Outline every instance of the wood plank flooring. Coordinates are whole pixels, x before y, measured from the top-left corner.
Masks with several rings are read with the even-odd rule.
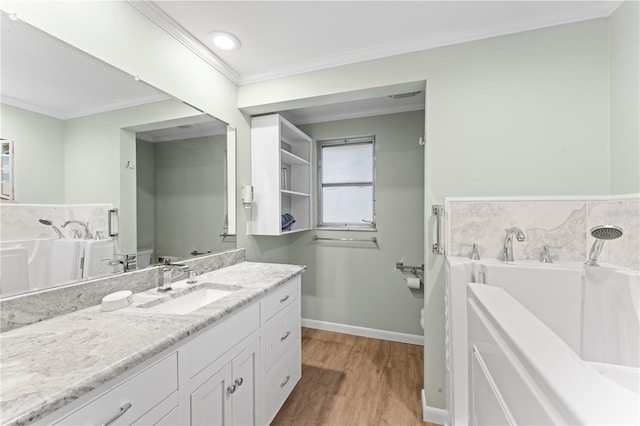
[[[278,426],[305,425],[430,425],[423,422],[420,395],[423,384],[423,348],[419,346],[374,339],[313,329],[302,328],[302,378],[272,423]]]

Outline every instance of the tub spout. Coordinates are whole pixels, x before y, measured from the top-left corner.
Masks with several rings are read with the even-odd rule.
[[[526,241],[526,237],[523,231],[518,227],[512,227],[506,230],[506,235],[503,247],[503,260],[506,262],[514,262],[513,251],[513,237],[516,237],[517,241],[522,242]]]

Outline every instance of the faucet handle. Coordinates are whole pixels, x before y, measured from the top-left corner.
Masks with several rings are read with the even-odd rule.
[[[478,245],[479,244],[475,243],[472,246],[472,251],[470,257],[473,260],[480,260]]]
[[[551,254],[550,250],[551,248],[556,249],[562,249],[562,247],[560,246],[554,246],[544,245],[541,253],[540,260],[541,263],[553,263],[552,255]]]
[[[196,277],[200,275],[201,274],[195,271],[196,270],[189,269],[186,271],[188,275],[188,278],[186,282],[188,284],[195,284],[197,281]]]

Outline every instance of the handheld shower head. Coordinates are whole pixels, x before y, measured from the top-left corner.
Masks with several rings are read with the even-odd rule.
[[[55,226],[51,220],[44,218],[42,218],[38,221],[42,224],[47,226],[51,226],[54,230],[60,239],[64,238],[64,235],[57,226]]]
[[[611,240],[619,238],[623,235],[623,231],[621,227],[610,225],[599,225],[591,228],[590,233],[594,238],[601,240]]]
[[[586,265],[595,266],[600,266],[597,262],[598,258],[599,257],[605,241],[620,238],[623,234],[622,228],[614,225],[598,225],[590,228],[590,233],[595,239],[590,251],[589,257],[585,263]]]

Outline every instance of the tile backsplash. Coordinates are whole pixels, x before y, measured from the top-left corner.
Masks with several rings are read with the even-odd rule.
[[[0,208],[0,240],[9,241],[48,238],[57,238],[56,234],[52,227],[39,223],[39,219],[44,218],[51,220],[68,237],[72,237],[72,231],[76,229],[81,230],[81,228],[71,225],[66,228],[60,228],[67,220],[77,220],[88,222],[90,231],[94,234],[99,230],[104,239],[107,235],[108,210],[112,208],[111,204],[74,205],[70,204],[23,204],[3,203]]]
[[[588,231],[595,225],[609,224],[622,227],[624,233],[621,238],[606,243],[599,259],[600,263],[609,263],[640,271],[640,194],[615,196],[553,197],[445,198],[446,225],[445,250],[448,256],[469,256],[474,243],[478,245],[481,258],[501,259],[506,229],[516,225],[526,233],[526,241],[513,243],[514,258],[522,260],[539,260],[544,245],[549,246],[553,261],[585,261],[594,240]]]

